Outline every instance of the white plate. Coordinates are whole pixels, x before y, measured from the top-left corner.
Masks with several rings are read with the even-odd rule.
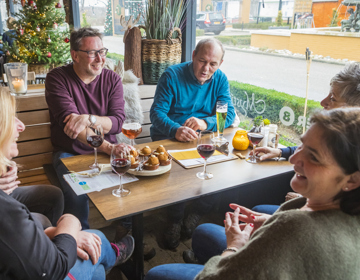
[[[128,173],[137,176],[155,176],[163,174],[167,172],[171,169],[171,164],[172,166],[171,162],[169,165],[163,166],[159,166],[159,168],[155,170],[147,170],[143,169],[142,171],[137,171],[134,169],[130,169],[126,172]]]

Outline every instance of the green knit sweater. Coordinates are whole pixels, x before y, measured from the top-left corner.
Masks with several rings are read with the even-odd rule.
[[[196,280],[209,279],[227,280],[242,279],[280,280],[284,279],[345,280],[360,280],[360,215],[354,216],[346,214],[339,210],[329,210],[312,212],[299,210],[306,202],[306,198],[298,198],[283,204],[277,212],[260,228],[255,232],[248,243],[235,254],[225,257],[215,256],[206,263],[203,271],[197,275]]]

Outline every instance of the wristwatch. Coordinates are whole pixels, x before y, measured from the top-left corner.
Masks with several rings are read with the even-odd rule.
[[[96,125],[95,124],[97,120],[95,116],[91,114],[90,113],[89,117],[90,126]]]

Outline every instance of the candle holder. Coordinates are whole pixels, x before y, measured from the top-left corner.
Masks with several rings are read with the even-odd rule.
[[[4,63],[5,72],[7,77],[9,88],[11,93],[15,95],[23,95],[27,93],[27,75],[28,65],[25,63],[6,63],[5,65]]]

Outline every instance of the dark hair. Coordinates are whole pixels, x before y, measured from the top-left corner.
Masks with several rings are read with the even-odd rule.
[[[205,45],[209,44],[213,45],[218,44],[220,47],[222,51],[222,56],[221,61],[223,60],[225,53],[225,49],[223,45],[219,40],[212,37],[204,39],[203,39],[199,41],[195,48],[194,52],[195,56],[196,56],[199,50]]]
[[[83,38],[90,37],[99,37],[102,41],[102,35],[99,31],[98,29],[94,29],[90,27],[84,27],[79,29],[78,29],[71,32],[70,39],[70,49],[76,51],[80,49],[82,41]]]
[[[360,106],[360,68],[359,64],[355,63],[348,63],[344,68],[331,79],[330,84],[331,86],[335,86],[339,91],[341,95],[340,97],[345,100],[346,104],[350,106]]]
[[[311,117],[310,122],[313,124],[319,125],[323,130],[323,138],[326,146],[339,166],[341,167],[345,174],[349,175],[360,170],[360,108],[353,107],[351,108],[339,108],[331,110],[323,110],[316,113]],[[360,185],[359,187],[350,191],[342,191],[335,196],[334,200],[340,200],[340,208],[343,212],[354,215],[360,213]]]

